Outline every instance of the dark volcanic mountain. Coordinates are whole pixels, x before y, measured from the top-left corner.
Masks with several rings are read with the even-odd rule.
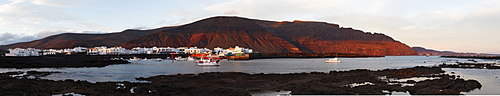
[[[128,30],[120,33],[108,34],[63,34],[49,37],[39,40],[31,42],[16,44],[16,47],[55,48],[64,48],[78,46],[90,47],[103,45],[110,46],[121,46],[126,48],[139,47],[169,46],[170,47],[191,47],[191,46],[212,48],[217,47],[227,48],[235,46],[240,46],[253,49],[254,51],[262,53],[350,53],[370,55],[415,55],[418,53],[406,45],[391,38],[383,34],[375,33],[369,33],[349,28],[341,28],[335,24],[330,24],[323,22],[295,21],[293,22],[277,22],[251,19],[236,17],[212,17],[178,27],[169,27],[143,31],[137,30]]]
[[[109,46],[118,46],[133,39],[141,37],[145,35],[151,34],[163,30],[168,29],[170,28],[158,28],[160,29],[150,30],[126,30],[122,32],[117,33],[103,34],[86,34],[70,33],[66,33],[50,36],[42,39],[29,42],[26,42],[13,44],[2,46],[0,46],[0,49],[15,48],[33,48],[48,49],[55,48],[53,49],[71,48],[80,46],[83,47]]]

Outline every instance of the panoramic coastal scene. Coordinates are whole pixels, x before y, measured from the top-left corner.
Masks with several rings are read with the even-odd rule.
[[[6,0],[0,2],[0,96],[13,96],[25,95],[32,96],[205,96],[278,96],[301,95],[499,95],[500,83],[500,41],[498,32],[500,19],[500,1],[490,0],[402,0],[398,1],[384,0],[380,1],[366,0],[184,0],[153,0],[143,1],[121,0]]]

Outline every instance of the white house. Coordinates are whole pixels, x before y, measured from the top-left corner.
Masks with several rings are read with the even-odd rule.
[[[56,55],[57,51],[58,50],[50,49],[48,50],[42,50],[42,55]]]
[[[90,48],[87,50],[87,54],[90,55],[106,55],[107,53],[107,47],[106,46],[103,46],[99,47]]]
[[[137,48],[133,48],[131,51],[131,54],[155,54],[155,49],[159,49],[157,47],[149,48],[145,48],[135,47]]]
[[[129,51],[127,49],[120,47],[110,47],[112,48],[107,48],[106,50],[106,54],[109,55],[116,55],[125,54],[129,54]]]
[[[200,50],[196,47],[190,47],[186,49],[185,48],[184,53],[194,54],[199,53],[202,51]]]
[[[70,52],[75,52],[80,53],[87,52],[87,49],[89,48],[81,47],[76,47],[72,49],[71,48]]]
[[[180,52],[179,49],[175,48],[168,47],[164,48],[166,47],[159,47],[161,48],[157,48],[153,50],[154,52],[154,53],[158,54],[173,53],[179,53]]]
[[[13,49],[8,49],[9,51],[4,55],[7,56],[40,56],[42,55],[42,51],[40,49],[30,48],[24,49],[20,48],[17,48]]]
[[[178,50],[185,53],[194,54],[207,53],[211,53],[212,51],[212,50],[205,48],[201,49],[196,47],[190,47],[188,48],[182,47],[177,48],[180,49]]]
[[[252,49],[242,48],[244,47],[235,46],[235,48],[229,48],[224,51],[224,52],[236,54],[239,53],[251,53],[254,51]]]

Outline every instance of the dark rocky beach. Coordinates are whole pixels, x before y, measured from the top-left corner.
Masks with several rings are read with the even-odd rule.
[[[126,96],[131,95],[145,95],[149,96],[156,95],[218,95],[250,95],[249,92],[260,91],[270,91],[287,90],[292,92],[291,94],[298,95],[325,94],[332,95],[336,94],[349,95],[361,94],[364,95],[370,95],[391,94],[391,92],[409,92],[409,94],[458,94],[480,88],[482,86],[477,80],[466,80],[450,75],[444,74],[440,67],[415,67],[413,68],[400,69],[370,70],[359,69],[348,71],[332,71],[328,73],[322,73],[318,72],[306,73],[274,74],[251,74],[236,72],[217,72],[193,74],[163,75],[144,78],[145,77],[135,78],[141,80],[148,81],[148,83],[127,82],[102,82],[92,83],[85,81],[66,80],[58,81],[41,79],[40,77],[46,76],[54,72],[38,72],[34,71],[22,72],[9,72],[0,74],[0,95],[49,95],[69,93],[74,93],[86,95]],[[401,81],[395,81],[394,79],[416,78],[414,77],[433,78],[428,80],[418,81],[411,80]],[[404,84],[410,84],[414,86],[401,86]]]

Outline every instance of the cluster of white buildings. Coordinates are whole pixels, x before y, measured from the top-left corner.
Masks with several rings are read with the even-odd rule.
[[[213,49],[213,50],[205,48],[191,47],[181,47],[177,48],[165,47],[151,47],[153,48],[138,47],[130,49],[128,49],[120,47],[110,47],[102,46],[100,47],[87,48],[83,47],[77,47],[70,49],[52,49],[44,50],[32,48],[22,49],[23,48],[8,49],[8,52],[6,52],[5,56],[40,56],[49,55],[64,54],[69,55],[77,53],[85,53],[88,55],[114,55],[137,54],[216,54],[222,56],[222,55],[231,54],[237,54],[241,53],[243,54],[248,53],[252,53],[252,49],[245,48],[237,46],[226,49],[218,47]]]

